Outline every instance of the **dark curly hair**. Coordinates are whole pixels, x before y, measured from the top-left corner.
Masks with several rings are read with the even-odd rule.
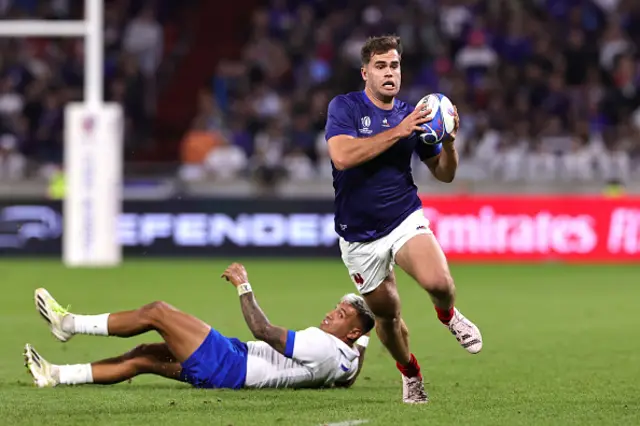
[[[400,55],[402,55],[402,47],[400,37],[393,35],[386,35],[384,36],[370,37],[364,44],[361,49],[361,57],[362,65],[367,65],[375,54],[383,54],[393,49],[397,50]]]

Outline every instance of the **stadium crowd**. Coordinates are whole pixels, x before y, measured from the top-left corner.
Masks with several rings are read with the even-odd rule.
[[[632,0],[571,0],[487,1],[483,0],[325,1],[300,1],[272,0],[268,8],[255,12],[252,23],[253,33],[244,49],[242,62],[223,62],[213,80],[213,98],[203,102],[202,117],[195,124],[196,132],[208,131],[216,141],[202,168],[192,164],[183,169],[184,175],[194,177],[206,173],[231,175],[243,171],[270,171],[269,176],[290,176],[296,179],[311,179],[331,173],[323,133],[327,101],[336,94],[361,89],[359,47],[370,34],[395,33],[402,37],[404,48],[401,99],[414,103],[429,92],[444,92],[458,105],[462,127],[457,142],[461,156],[460,174],[471,179],[628,181],[637,169],[640,151],[640,78],[637,46],[640,46],[640,2]]]
[[[390,3],[379,0],[271,0],[268,7],[255,11],[241,61],[221,60],[209,88],[198,96],[199,112],[182,142],[182,178],[231,178],[238,175],[306,180],[331,176],[323,131],[328,101],[336,94],[361,89],[359,46],[370,35],[395,33],[402,37],[404,48],[401,99],[414,103],[429,92],[445,92],[458,106],[462,125],[457,143],[461,157],[460,176],[474,179],[628,181],[640,172],[640,72],[637,48],[640,44],[640,2],[632,0],[398,0]],[[81,98],[83,67],[82,41],[69,39],[2,38],[0,44],[0,179],[19,179],[31,170],[47,176],[60,165],[63,156],[62,137],[63,104]],[[148,138],[156,101],[154,84],[163,48],[162,22],[172,16],[173,1],[106,0],[106,98],[125,105],[127,146]],[[11,20],[27,16],[54,19],[81,17],[81,1],[0,0],[0,17]]]
[[[59,168],[63,158],[63,112],[66,102],[82,100],[83,94],[84,62],[83,40],[76,38],[5,37],[0,39],[0,180],[15,180],[31,174],[49,176]],[[155,79],[164,44],[162,20],[171,18],[173,2],[164,0],[151,2],[139,0],[105,0],[105,100],[122,103],[125,114],[125,143],[130,144],[147,138],[155,105]],[[40,1],[36,0],[1,0],[0,5],[0,18],[5,19],[83,19],[83,1],[65,0]]]

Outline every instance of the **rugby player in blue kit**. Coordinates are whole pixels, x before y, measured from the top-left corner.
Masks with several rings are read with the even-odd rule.
[[[430,294],[438,317],[468,352],[475,354],[482,349],[482,339],[479,329],[455,308],[455,288],[444,253],[436,240],[422,211],[422,204],[412,177],[411,156],[416,153],[438,181],[453,182],[458,162],[454,141],[460,123],[456,112],[456,126],[449,138],[438,145],[426,145],[418,136],[429,112],[396,99],[401,83],[401,43],[397,36],[383,36],[368,39],[361,50],[362,67],[361,74],[365,84],[365,90],[337,96],[329,103],[325,135],[332,162],[335,194],[335,229],[339,236],[342,259],[351,277],[376,317],[376,331],[381,341],[395,359],[403,380],[403,402],[408,403],[428,403],[419,365],[408,344],[408,330],[401,317],[400,304],[393,268],[396,263]]]

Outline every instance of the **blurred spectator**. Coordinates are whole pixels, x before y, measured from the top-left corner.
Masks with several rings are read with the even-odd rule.
[[[285,151],[288,144],[283,124],[280,121],[274,120],[269,123],[265,129],[257,134],[255,140],[255,151],[253,159],[253,167],[259,180],[263,183],[268,184],[276,182],[283,176],[284,170],[283,160]]]
[[[25,163],[25,159],[19,151],[19,138],[12,134],[6,133],[1,135],[0,136],[0,180],[14,181],[23,178]]]
[[[38,151],[38,158],[45,168],[45,174],[49,175],[51,170],[54,170],[57,165],[62,164],[63,142],[62,134],[63,132],[63,104],[62,93],[51,90],[46,93],[34,127],[33,139]]]
[[[157,21],[155,17],[155,12],[152,7],[148,6],[140,11],[137,17],[130,21],[125,30],[123,38],[123,46],[125,51],[133,55],[137,58],[141,70],[145,76],[150,77],[154,75],[161,59],[163,44],[163,37],[162,28]]]
[[[632,0],[538,0],[534,1],[484,0],[400,0],[393,2],[271,0],[253,14],[240,60],[220,60],[210,89],[198,94],[198,113],[183,140],[180,176],[195,179],[254,176],[267,183],[286,177],[302,180],[331,177],[323,130],[328,103],[336,94],[362,89],[359,49],[368,36],[395,32],[404,38],[402,99],[413,104],[430,91],[446,93],[458,107],[462,120],[458,143],[463,178],[517,181],[630,181],[640,177],[640,2]],[[83,46],[75,39],[0,39],[0,136],[4,169],[10,176],[48,174],[62,159],[63,104],[82,98]],[[125,113],[125,142],[129,152],[148,140],[155,112],[156,74],[164,52],[164,23],[174,15],[170,9],[183,2],[107,0],[105,14],[105,94],[108,100],[122,103]],[[0,1],[0,14],[6,19],[27,18],[70,19],[82,15],[81,1],[57,0],[45,3],[31,0]],[[422,166],[416,173],[427,174]]]
[[[533,140],[531,151],[527,154],[527,169],[526,180],[533,182],[549,182],[556,179],[558,166],[557,163],[557,157],[553,155],[540,139]]]
[[[336,94],[361,89],[359,48],[367,37],[392,31],[404,38],[402,98],[413,103],[429,92],[445,92],[458,105],[462,123],[458,144],[466,178],[545,181],[556,179],[588,181],[595,179],[628,181],[639,167],[640,96],[637,46],[640,41],[640,32],[632,23],[640,23],[640,7],[631,1],[615,0],[508,2],[441,0],[436,8],[420,0],[404,0],[391,4],[373,1],[363,8],[358,2],[312,2],[273,0],[269,6],[254,13],[253,31],[242,62],[226,64],[216,76],[216,82],[225,82],[217,96],[228,101],[222,112],[234,128],[231,141],[252,157],[252,164],[283,171],[299,180],[331,176],[322,132],[328,100]],[[604,136],[618,133],[621,124],[626,136]],[[246,123],[245,131],[240,130],[239,123]]]
[[[187,133],[182,143],[182,167],[179,175],[186,180],[200,180],[208,178],[231,179],[240,175],[248,166],[247,153],[252,150],[251,141],[246,140],[246,132],[242,130],[244,123],[236,122],[230,132],[226,127],[221,112],[209,90],[201,90],[198,97],[198,111],[191,128]]]
[[[181,145],[181,153],[183,166],[181,172],[181,176],[188,180],[198,180],[207,177],[207,171],[205,165],[206,160],[212,152],[225,144],[224,138],[221,132],[212,128],[208,123],[206,115],[200,115],[195,119],[191,128],[185,135]]]
[[[255,157],[257,167],[263,167],[271,169],[275,169],[281,166],[287,143],[286,137],[283,126],[280,122],[274,120],[267,125],[266,129],[258,133],[255,140]]]
[[[237,178],[248,165],[247,157],[240,147],[229,144],[224,140],[221,145],[210,152],[205,160],[205,165],[209,175],[215,179],[226,180]]]
[[[457,54],[455,60],[456,66],[464,71],[467,75],[468,80],[473,83],[490,72],[497,64],[498,58],[495,51],[486,43],[485,36],[481,31],[477,30],[469,34],[467,43]]]
[[[521,121],[516,124],[515,130],[511,133],[506,134],[504,140],[513,142],[511,143],[503,143],[502,153],[498,157],[500,160],[496,168],[499,174],[501,172],[501,177],[506,181],[517,181],[524,178],[523,169],[526,163],[529,150],[532,145],[530,135],[530,129],[529,122],[525,121]]]
[[[223,131],[225,127],[224,120],[220,110],[210,91],[204,89],[199,92],[197,101],[198,103],[198,110],[196,120],[201,120],[203,124],[202,124],[206,129],[211,130]]]
[[[0,179],[38,175],[49,177],[61,165],[63,156],[64,105],[83,98],[84,62],[84,47],[81,39],[53,38],[0,38],[0,159]],[[122,104],[125,116],[125,144],[128,152],[149,138],[154,111],[155,73],[162,55],[163,40],[162,27],[155,17],[157,10],[166,10],[169,3],[165,0],[131,2],[114,0],[105,0],[105,99]],[[7,0],[0,3],[0,17],[4,19],[80,19],[84,14],[82,1],[54,0],[46,2],[29,0]]]
[[[627,182],[630,177],[630,159],[628,154],[629,146],[631,142],[631,133],[627,126],[620,126],[617,132],[605,133],[604,142],[601,152],[597,157],[597,163],[602,175],[606,181],[611,183],[618,182]]]
[[[309,116],[304,112],[295,114],[289,138],[291,147],[288,151],[305,156],[309,160],[309,164],[317,162],[317,154],[315,144],[316,136],[311,126],[311,122]]]
[[[565,180],[573,181],[577,180],[586,181],[593,179],[594,175],[594,170],[593,166],[595,159],[593,152],[590,148],[588,138],[578,137],[573,137],[571,149],[562,157],[563,163],[563,176]]]

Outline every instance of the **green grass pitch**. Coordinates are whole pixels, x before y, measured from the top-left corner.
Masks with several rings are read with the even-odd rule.
[[[282,390],[252,391],[195,390],[184,384],[147,376],[112,387],[89,386],[72,388],[34,389],[22,364],[21,347],[29,341],[53,363],[86,362],[124,352],[138,343],[160,340],[154,333],[133,339],[78,336],[65,345],[55,341],[33,307],[32,292],[38,286],[46,286],[59,301],[79,313],[100,313],[133,308],[154,300],[164,300],[208,322],[225,334],[250,340],[233,287],[218,278],[227,261],[131,261],[113,270],[69,270],[52,261],[0,261],[1,298],[0,308],[0,424],[5,425],[234,425],[316,425],[353,420],[367,420],[366,425],[640,425],[640,364],[638,360],[640,320],[640,266],[559,266],[451,265],[458,288],[458,308],[481,327],[485,341],[484,351],[475,357],[466,353],[438,322],[426,294],[402,274],[398,276],[404,314],[410,329],[412,349],[421,363],[432,402],[426,406],[406,406],[401,403],[401,381],[393,361],[376,339],[372,338],[363,374],[351,390],[296,391]],[[354,290],[339,259],[331,260],[245,260],[256,296],[272,322],[291,328],[302,328],[317,324],[342,294]]]

